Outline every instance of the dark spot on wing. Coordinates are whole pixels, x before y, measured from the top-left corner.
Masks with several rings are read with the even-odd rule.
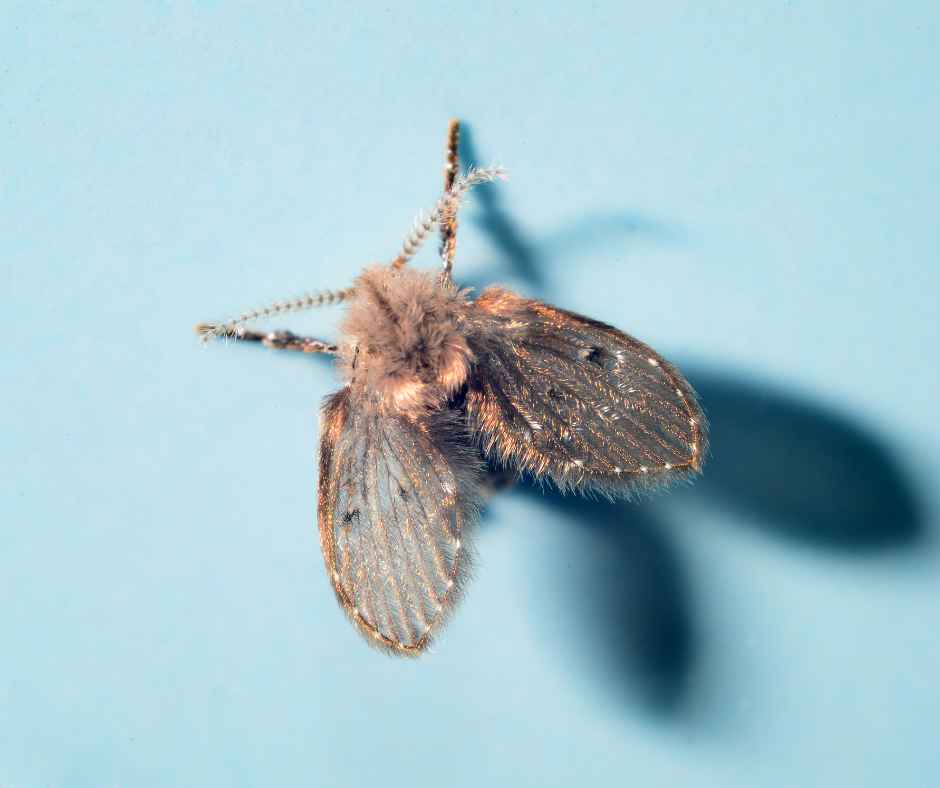
[[[598,366],[602,367],[604,366],[603,359],[603,349],[596,347],[591,347],[585,349],[581,352],[583,359]]]

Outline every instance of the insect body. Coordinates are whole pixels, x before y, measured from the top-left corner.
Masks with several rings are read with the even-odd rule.
[[[679,372],[648,346],[607,325],[494,286],[474,300],[451,281],[459,202],[473,185],[501,177],[499,169],[479,170],[457,177],[457,123],[451,122],[444,196],[407,238],[401,254],[389,265],[367,268],[347,290],[310,296],[252,311],[226,323],[196,326],[203,337],[232,336],[282,349],[335,354],[345,385],[325,402],[321,418],[318,507],[320,541],[328,574],[342,608],[370,642],[396,654],[416,655],[424,651],[452,609],[464,585],[486,460],[554,483],[563,490],[621,496],[667,484],[699,473],[707,447],[705,422],[692,389]],[[283,332],[259,333],[244,328],[251,319],[338,301],[349,303],[336,345]],[[407,268],[407,262],[436,225],[441,231],[442,272]]]

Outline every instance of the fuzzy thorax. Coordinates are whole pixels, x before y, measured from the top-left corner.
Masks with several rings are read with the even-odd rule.
[[[438,407],[464,383],[469,373],[472,357],[461,327],[468,304],[466,295],[449,282],[442,282],[438,274],[406,268],[377,267],[366,269],[355,282],[347,314],[341,325],[340,366],[345,380],[385,410],[416,414],[425,409]]]

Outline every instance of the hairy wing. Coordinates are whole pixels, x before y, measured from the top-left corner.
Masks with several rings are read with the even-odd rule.
[[[471,347],[478,360],[465,399],[470,428],[478,435],[486,456],[539,477],[548,477],[564,490],[591,490],[614,496],[671,482],[699,472],[707,446],[706,424],[692,388],[677,370],[646,345],[608,325],[491,287],[475,303]]]
[[[318,519],[321,545],[329,577],[343,609],[369,642],[397,654],[416,655],[425,649],[456,600],[467,571],[469,555],[468,527],[476,510],[480,462],[451,414],[443,413],[416,421],[380,414],[374,407],[366,407],[344,389],[328,398],[322,411]]]

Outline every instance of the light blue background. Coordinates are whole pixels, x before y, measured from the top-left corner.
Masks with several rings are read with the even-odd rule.
[[[0,786],[655,786],[925,786],[940,769],[940,557],[937,546],[940,144],[938,14],[934,3],[577,3],[560,12],[543,3],[279,3],[45,3],[3,2],[0,18],[0,250],[3,337],[0,498]],[[344,286],[364,263],[391,258],[415,214],[438,196],[444,126],[453,114],[470,124],[469,154],[508,166],[512,181],[478,195],[462,226],[457,277],[475,285],[492,280],[621,326],[680,363],[700,390],[714,426],[714,457],[699,484],[641,505],[607,505],[519,491],[498,496],[480,524],[477,575],[463,606],[432,655],[412,663],[371,652],[341,616],[324,575],[315,532],[316,406],[337,383],[325,363],[248,348],[197,346],[191,324],[313,288]],[[338,309],[284,320],[283,325],[330,336]]]

